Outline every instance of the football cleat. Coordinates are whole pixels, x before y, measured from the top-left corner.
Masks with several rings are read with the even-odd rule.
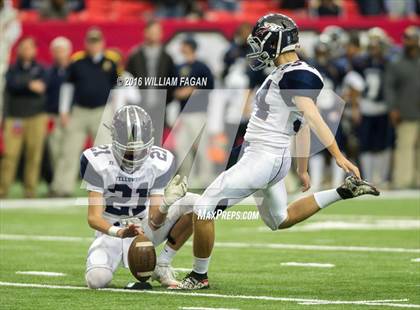
[[[188,290],[192,290],[207,289],[210,287],[207,275],[203,276],[204,277],[200,279],[194,272],[192,272],[186,276],[177,286],[173,287],[168,287],[171,289]]]
[[[337,188],[337,191],[341,198],[346,199],[354,198],[359,196],[368,194],[370,195],[379,196],[380,192],[371,184],[364,180],[356,178],[355,176],[348,176],[340,187]]]
[[[175,287],[179,285],[180,283],[176,279],[176,273],[169,264],[159,264],[159,262],[156,266],[151,278],[153,280],[160,282],[162,286],[167,287]]]

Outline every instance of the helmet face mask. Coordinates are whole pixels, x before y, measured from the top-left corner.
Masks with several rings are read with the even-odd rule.
[[[263,48],[265,41],[261,42],[261,40],[257,37],[256,37],[249,35],[247,39],[247,41],[252,50],[252,53],[247,54],[246,56],[249,61],[249,64],[252,70],[257,71],[261,70],[268,66],[272,65],[272,60],[268,52],[263,50]]]
[[[128,173],[132,173],[139,169],[147,159],[154,143],[152,122],[150,117],[144,110],[137,106],[133,105],[129,105],[123,107],[115,113],[113,120],[111,131],[112,133],[112,149],[114,156],[121,168],[123,170]]]
[[[286,16],[281,14],[269,14],[259,19],[252,31],[247,40],[248,45],[252,48],[252,52],[247,55],[251,69],[257,71],[274,64],[274,60],[282,53],[295,50],[298,45],[298,29],[293,20]]]
[[[143,144],[135,146],[136,145],[130,145],[125,146],[121,144],[116,141],[113,141],[112,148],[114,156],[123,170],[128,173],[132,173],[137,170],[141,167],[144,161],[146,161],[150,153],[150,150],[153,145],[154,139],[152,138],[147,144],[143,145]]]

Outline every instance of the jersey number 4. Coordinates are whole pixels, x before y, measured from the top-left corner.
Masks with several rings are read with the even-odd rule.
[[[264,121],[266,121],[267,117],[268,117],[270,105],[266,103],[266,98],[267,94],[272,82],[272,80],[268,80],[260,89],[256,95],[256,105],[257,107],[256,116]]]

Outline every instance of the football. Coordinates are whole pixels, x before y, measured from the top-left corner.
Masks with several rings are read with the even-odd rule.
[[[153,244],[147,237],[143,235],[139,235],[133,239],[128,252],[128,260],[129,268],[134,277],[141,282],[145,282],[149,279],[153,272],[155,268],[156,264],[156,253]]]

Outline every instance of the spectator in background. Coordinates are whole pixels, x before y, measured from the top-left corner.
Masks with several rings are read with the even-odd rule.
[[[19,9],[29,10],[38,9],[36,10],[41,10],[45,4],[47,2],[51,0],[21,0],[20,2]],[[69,9],[71,11],[80,11],[85,9],[85,0],[66,0],[66,5]]]
[[[11,1],[5,0],[0,0],[0,36],[1,40],[0,49],[0,128],[2,123],[2,114],[4,103],[3,104],[4,98],[5,74],[8,68],[10,51],[13,45],[19,37],[21,33],[21,26],[17,16],[17,12],[12,7]]]
[[[209,0],[208,4],[210,9],[217,10],[232,11],[237,11],[239,6],[239,5],[238,1],[234,0]]]
[[[417,0],[403,0],[405,1],[397,0],[384,0],[385,7],[388,14],[391,18],[395,18],[406,17],[414,19],[417,18],[416,11]]]
[[[315,0],[310,2],[311,7],[310,11],[312,15],[321,17],[326,16],[337,16],[341,15],[341,8],[338,1],[336,0]]]
[[[277,0],[279,4],[278,3],[279,8],[287,10],[294,10],[294,11],[298,10],[302,10],[306,9],[306,4],[307,0]]]
[[[186,62],[177,67],[178,83],[180,83],[181,78],[188,79],[192,78],[206,80],[205,84],[200,86],[182,85],[175,90],[175,98],[180,102],[180,109],[182,113],[179,127],[175,129],[176,154],[179,161],[184,162],[180,170],[180,174],[190,176],[190,185],[197,188],[203,188],[212,177],[213,173],[212,166],[207,156],[207,137],[203,134],[200,136],[201,131],[207,120],[207,109],[209,102],[209,90],[214,88],[214,79],[211,71],[207,65],[197,59],[197,42],[192,38],[186,38],[181,44],[181,52]],[[200,135],[199,141],[195,142]]]
[[[185,15],[186,14],[186,10],[185,5],[182,0],[181,2],[177,0],[157,0],[152,2],[156,5],[155,16],[160,17],[181,17]]]
[[[67,17],[70,11],[70,9],[66,0],[48,0],[43,3],[43,4],[40,10],[40,14],[43,19],[63,19],[63,20],[67,19]]]
[[[146,26],[144,32],[145,41],[143,45],[136,48],[129,57],[127,62],[126,69],[133,77],[145,79],[150,77],[163,78],[174,76],[175,72],[175,66],[171,57],[165,50],[162,44],[162,29],[159,22],[152,20]],[[142,96],[141,106],[148,112],[154,123],[155,133],[154,131],[155,145],[161,145],[164,124],[166,104],[172,100],[173,96],[173,89],[165,86],[158,87],[150,86],[145,86],[143,83],[140,87]]]
[[[396,147],[394,156],[393,177],[393,184],[395,188],[405,188],[415,186],[420,187],[420,98],[419,94],[420,84],[420,44],[419,29],[414,26],[410,26],[405,30],[403,38],[403,50],[399,56],[393,62],[389,63],[386,69],[385,82],[385,91],[386,101],[390,109],[390,119],[393,125],[396,129]]]
[[[30,198],[35,197],[37,188],[44,145],[47,127],[47,117],[45,113],[45,104],[46,74],[44,68],[36,62],[37,47],[33,38],[27,37],[22,40],[18,46],[18,58],[16,63],[7,71],[6,79],[5,116],[4,133],[5,153],[0,165],[0,197],[6,197],[8,193],[10,186],[14,182],[17,168],[23,148],[25,161],[24,172],[24,187],[25,197]]]
[[[59,116],[59,98],[60,88],[67,78],[67,71],[70,61],[70,57],[72,50],[72,44],[70,40],[64,37],[56,37],[50,44],[50,50],[54,62],[52,66],[48,71],[48,76],[46,108],[47,113],[49,113],[54,122],[54,129],[50,134],[48,140],[49,155],[50,155],[52,171],[56,171],[59,157],[60,158],[63,145],[66,138],[63,133],[63,128]]]
[[[81,51],[72,56],[72,62],[69,67],[67,81],[61,86],[59,108],[61,122],[64,127],[63,135],[66,137],[53,179],[51,196],[72,196],[78,175],[79,157],[88,134],[95,139],[102,119],[103,114],[110,92],[117,80],[117,70],[118,54],[105,51],[105,41],[102,32],[97,28],[90,28],[86,34],[85,43],[85,51]],[[95,140],[96,144],[101,144],[101,141]]]
[[[152,3],[156,5],[155,15],[158,17],[165,17],[169,18],[174,17],[182,17],[186,16],[193,17],[198,17],[202,16],[202,12],[196,0],[157,0]]]
[[[356,69],[365,88],[361,94],[360,103],[361,120],[359,128],[360,156],[361,169],[363,178],[370,182],[383,186],[386,185],[389,178],[391,161],[392,131],[388,118],[388,109],[385,103],[384,92],[384,79],[385,65],[389,62],[390,58],[388,54],[388,39],[386,33],[380,28],[376,27],[368,30],[368,43],[367,54],[362,58],[361,65]]]
[[[385,10],[383,0],[368,0],[370,1],[362,0],[356,0],[359,8],[359,12],[363,15],[368,15],[366,16],[375,15],[380,15],[385,13]]]

